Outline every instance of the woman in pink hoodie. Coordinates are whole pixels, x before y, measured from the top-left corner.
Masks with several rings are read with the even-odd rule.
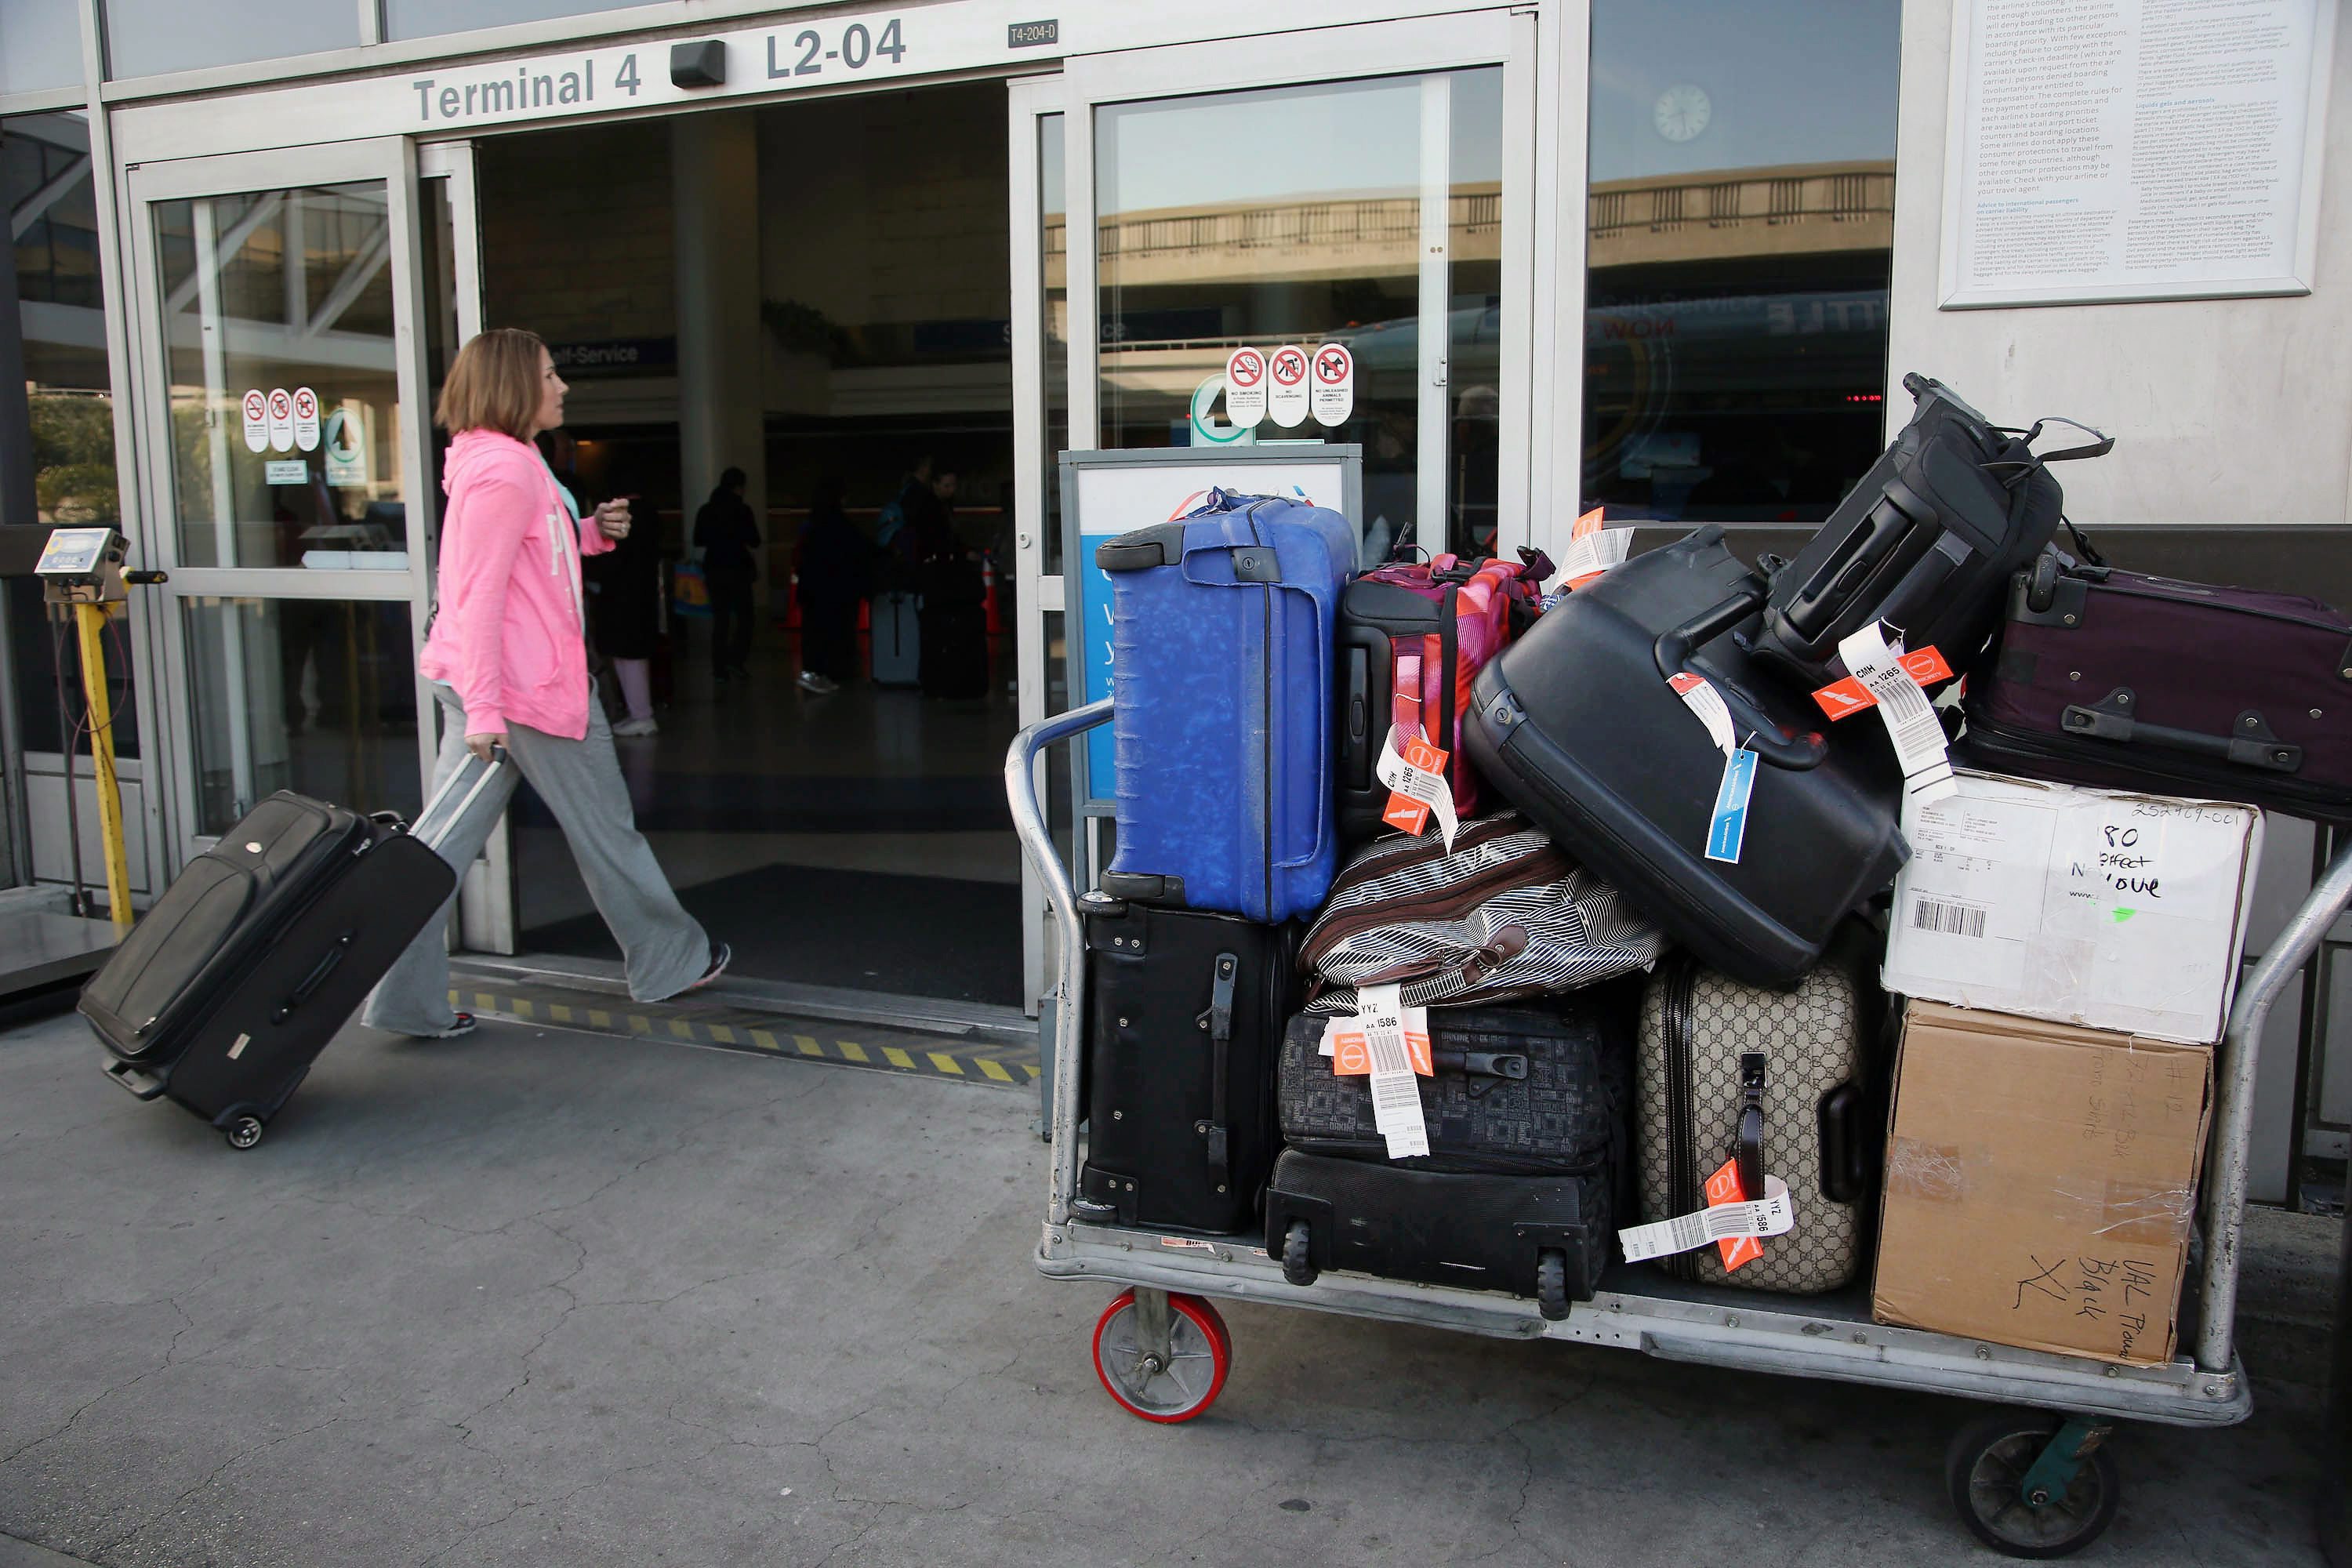
[[[446,714],[435,779],[436,806],[454,816],[416,826],[460,873],[476,859],[521,777],[528,777],[557,819],[597,907],[624,950],[631,996],[657,1001],[716,981],[730,958],[680,906],[635,821],[605,717],[593,697],[586,662],[581,557],[606,551],[631,528],[627,502],[607,501],[585,521],[531,443],[540,432],[561,426],[565,388],[541,340],[529,331],[498,328],[469,340],[453,362],[435,416],[453,436],[444,483],[449,500],[442,530],[437,605],[418,665]],[[447,1038],[473,1029],[473,1016],[451,1009],[443,921],[433,921],[377,986],[362,1016],[369,1026],[413,1036]],[[478,788],[440,790],[472,757],[491,770]]]

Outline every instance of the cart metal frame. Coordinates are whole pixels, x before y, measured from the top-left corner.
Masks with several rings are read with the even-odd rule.
[[[1547,1338],[1636,1350],[1665,1360],[1927,1392],[2053,1411],[2095,1425],[2122,1418],[2194,1426],[2229,1426],[2252,1414],[2252,1394],[2232,1344],[2259,1040],[2271,1007],[2352,900],[2352,847],[2341,852],[2240,988],[2217,1064],[2217,1098],[2200,1215],[2205,1243],[2181,1349],[2163,1366],[2116,1364],[1872,1322],[1866,1289],[1817,1300],[1681,1285],[1644,1269],[1614,1268],[1591,1301],[1573,1303],[1564,1320],[1546,1321],[1534,1302],[1494,1293],[1326,1271],[1309,1287],[1286,1282],[1278,1261],[1249,1238],[1207,1239],[1087,1222],[1075,1216],[1085,979],[1078,895],[1053,844],[1037,795],[1038,762],[1046,749],[1109,720],[1113,704],[1107,699],[1028,726],[1013,742],[1005,767],[1014,828],[1053,908],[1058,942],[1051,1130],[1051,1191],[1035,1265],[1049,1279],[1094,1280],[1135,1290],[1145,1329],[1165,1334],[1164,1292],[1264,1302],[1517,1339]]]

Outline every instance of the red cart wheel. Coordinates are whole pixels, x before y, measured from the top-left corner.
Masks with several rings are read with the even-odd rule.
[[[1109,1396],[1132,1415],[1155,1423],[1171,1424],[1192,1419],[1205,1411],[1220,1394],[1230,1367],[1232,1340],[1214,1305],[1197,1296],[1169,1294],[1169,1343],[1165,1352],[1147,1352],[1139,1342],[1134,1291],[1128,1290],[1111,1301],[1098,1320],[1092,1341],[1094,1365]]]

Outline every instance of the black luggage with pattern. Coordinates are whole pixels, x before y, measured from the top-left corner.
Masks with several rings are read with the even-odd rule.
[[[1694,1282],[1801,1294],[1840,1289],[1862,1277],[1869,1246],[1884,1121],[1885,1005],[1870,963],[1871,934],[1852,921],[1825,962],[1792,990],[1767,989],[1732,980],[1680,953],[1661,966],[1643,998],[1638,1047],[1640,1217],[1653,1223],[1706,1207],[1705,1183],[1727,1160],[1738,1162],[1743,1193],[1760,1197],[1764,1174],[1785,1181],[1796,1211],[1791,1232],[1762,1240],[1762,1256],[1727,1272],[1715,1245],[1659,1259],[1670,1275]]]
[[[1633,1029],[1639,988],[1629,983],[1582,990],[1550,1005],[1442,1007],[1428,1011],[1434,1074],[1418,1083],[1432,1153],[1389,1162],[1365,1076],[1338,1077],[1319,1047],[1327,1019],[1309,1014],[1291,1019],[1282,1047],[1277,1091],[1283,1137],[1288,1147],[1318,1155],[1392,1163],[1400,1167],[1459,1173],[1584,1174],[1623,1168],[1631,1109]]]

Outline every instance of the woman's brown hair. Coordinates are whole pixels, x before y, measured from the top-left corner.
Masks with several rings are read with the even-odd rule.
[[[453,432],[475,428],[493,429],[520,439],[529,439],[541,400],[541,355],[546,347],[539,335],[522,329],[500,328],[482,331],[462,346],[450,368],[435,412],[436,423]]]

